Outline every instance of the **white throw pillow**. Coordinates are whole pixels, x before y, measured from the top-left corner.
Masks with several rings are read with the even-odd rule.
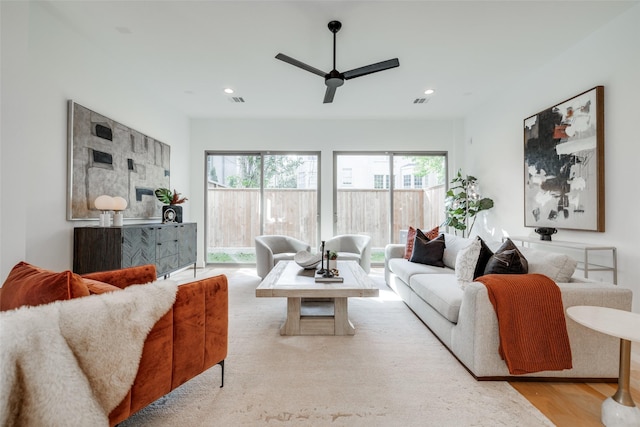
[[[481,249],[481,242],[476,238],[469,245],[458,252],[455,265],[455,275],[461,288],[464,289],[468,283],[473,282],[475,269],[477,264]]]
[[[527,260],[529,265],[528,269],[528,273],[539,273],[547,276],[557,283],[563,283],[570,282],[571,278],[575,271],[577,266],[577,261],[568,255],[525,247],[521,247],[520,250]]]

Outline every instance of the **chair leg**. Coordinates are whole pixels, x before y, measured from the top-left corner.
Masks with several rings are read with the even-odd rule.
[[[223,360],[217,364],[221,366],[221,384],[220,388],[222,388],[224,385],[224,365],[225,360]]]

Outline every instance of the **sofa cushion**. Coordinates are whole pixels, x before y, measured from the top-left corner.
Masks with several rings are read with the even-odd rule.
[[[151,283],[157,279],[156,268],[154,264],[146,264],[143,265],[111,270],[96,272],[83,274],[80,276],[84,279],[91,279],[124,289],[128,286],[135,284],[140,284]]]
[[[91,295],[100,294],[107,292],[118,291],[123,290],[116,286],[96,280],[86,278],[82,278],[83,282],[87,287]]]
[[[404,282],[408,284],[412,276],[418,274],[448,274],[453,276],[454,271],[451,269],[416,263],[413,263],[408,260],[401,258],[393,258],[388,260],[388,266],[389,270],[400,278]]]
[[[428,240],[432,240],[438,237],[439,233],[439,226],[437,226],[425,233],[420,230],[421,229],[416,229],[410,226],[408,230],[404,259],[410,259],[412,254],[414,244],[414,240],[417,233],[417,231],[421,231],[428,239]]]
[[[479,240],[481,247],[473,277],[474,279],[478,277],[483,275],[487,264],[490,258],[493,254],[493,252],[485,242],[483,239],[478,236],[477,239]]]
[[[412,262],[436,266],[437,267],[445,267],[442,259],[445,247],[445,240],[443,235],[438,236],[436,239],[430,240],[417,230],[416,236],[414,240],[414,246],[410,261]]]
[[[67,300],[78,297],[87,296],[91,294],[80,276],[69,271],[65,271],[57,273],[34,266],[25,262],[19,262],[10,272],[2,287],[0,303],[0,311],[9,310],[23,306],[34,306],[50,303],[59,300]]]
[[[459,284],[463,289],[466,285],[474,280],[474,274],[481,251],[481,243],[479,239],[474,239],[467,247],[459,251],[457,256],[455,268],[455,274]]]
[[[466,238],[450,234],[444,234],[445,238],[445,245],[446,245],[443,256],[443,261],[446,267],[454,269],[458,252],[466,247],[471,243],[471,239]]]
[[[570,282],[571,278],[574,273],[577,266],[577,261],[568,255],[550,252],[524,247],[519,249],[527,259],[528,263],[528,272],[543,274],[547,276],[558,283],[563,283]]]
[[[485,268],[484,274],[526,274],[528,271],[528,263],[526,259],[511,240],[507,239],[490,258]]]
[[[457,278],[452,274],[437,275],[429,274],[417,274],[412,276],[409,282],[410,288],[423,300],[437,311],[450,322],[457,323],[461,304],[464,292],[458,285]]]

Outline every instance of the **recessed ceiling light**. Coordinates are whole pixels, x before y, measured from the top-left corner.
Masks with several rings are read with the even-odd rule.
[[[433,89],[428,89],[423,92],[427,95],[430,95],[434,93],[436,91]]]
[[[225,88],[224,91],[225,93],[230,94],[234,93],[234,90],[230,88]]]

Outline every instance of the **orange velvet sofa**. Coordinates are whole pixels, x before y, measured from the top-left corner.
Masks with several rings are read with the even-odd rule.
[[[146,338],[136,378],[126,397],[109,415],[110,426],[115,425],[199,374],[217,364],[221,366],[221,388],[224,384],[224,361],[227,354],[228,336],[228,282],[225,274],[184,283],[179,286],[174,305],[154,326]],[[32,306],[49,303],[55,301],[121,290],[130,285],[149,283],[157,279],[155,265],[150,265],[79,275],[69,271],[55,273],[21,262],[13,268],[0,290],[0,311],[8,310],[27,305]]]

